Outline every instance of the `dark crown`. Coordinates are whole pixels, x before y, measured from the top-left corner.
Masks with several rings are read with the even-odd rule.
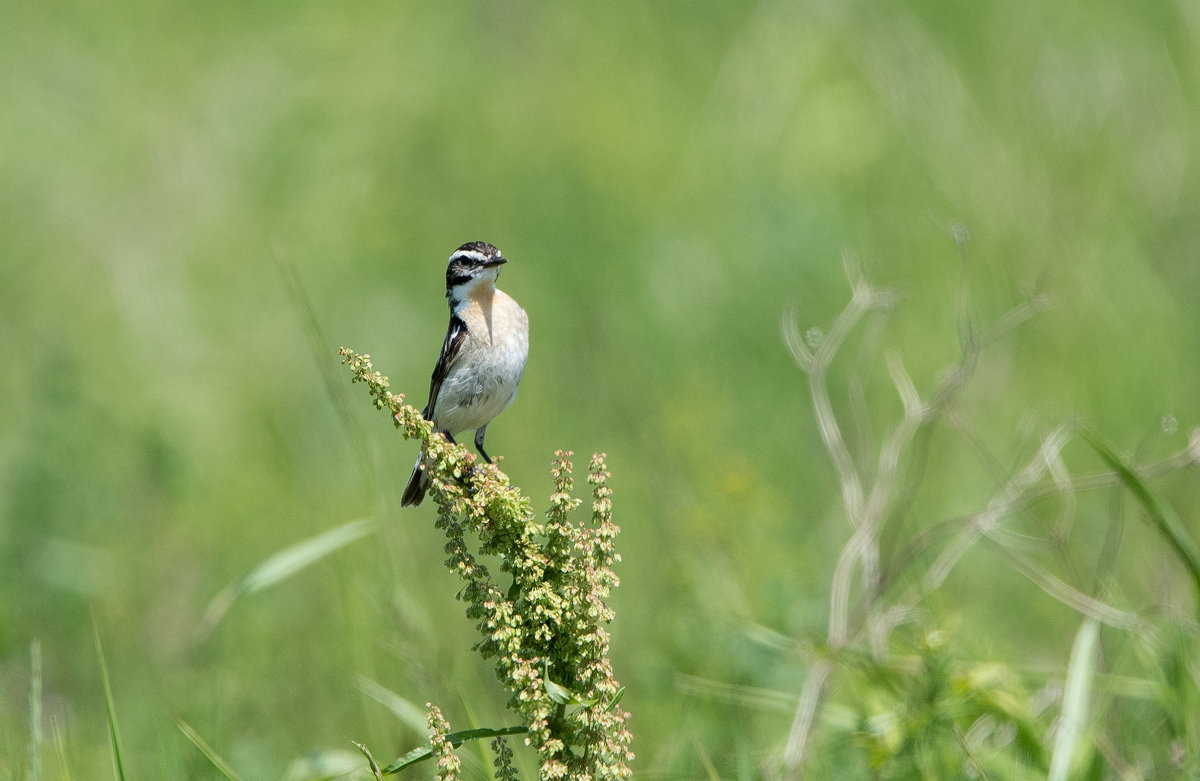
[[[469,256],[475,255],[482,256],[486,258],[500,257],[500,251],[494,246],[486,242],[478,241],[472,241],[462,245],[452,253],[451,260],[461,254]]]

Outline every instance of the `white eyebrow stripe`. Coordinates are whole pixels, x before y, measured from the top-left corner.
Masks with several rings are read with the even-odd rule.
[[[451,256],[450,261],[451,262],[462,259],[470,259],[479,262],[486,262],[490,259],[488,256],[480,252],[472,250],[466,250],[464,251],[460,251]]]

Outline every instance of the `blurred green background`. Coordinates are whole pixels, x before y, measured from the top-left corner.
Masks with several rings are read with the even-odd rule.
[[[955,415],[1008,471],[1059,421],[1079,419],[1148,457],[1180,449],[1200,419],[1200,8],[1194,2],[906,2],[320,3],[4,1],[0,37],[0,757],[0,777],[25,778],[31,642],[41,642],[47,772],[107,778],[111,760],[92,622],[103,640],[128,761],[136,777],[211,778],[216,772],[173,723],[189,723],[246,778],[279,778],[313,752],[344,752],[360,739],[385,762],[423,739],[360,690],[361,675],[418,704],[435,700],[456,727],[508,723],[488,665],[466,651],[473,639],[427,507],[401,513],[398,499],[415,455],[336,363],[339,345],[365,352],[420,407],[445,327],[444,261],[460,242],[486,239],[512,259],[499,283],[530,312],[533,349],[519,400],[488,432],[507,472],[544,509],[553,449],[609,453],[622,554],[613,657],[632,717],[639,775],[679,778],[749,773],[780,750],[804,676],[806,644],[823,642],[833,561],[849,534],[806,384],[778,336],[783,312],[826,331],[849,297],[840,257],[857,256],[870,279],[899,295],[880,346],[898,350],[923,393],[957,355],[955,226],[965,226],[974,311],[986,325],[1037,289],[1052,306],[988,349]],[[1062,666],[1079,618],[984,551],[974,552],[933,604],[934,623],[954,623],[965,655]],[[380,530],[272,589],[238,599],[208,637],[196,635],[211,599],[267,557],[293,543],[362,516],[378,519]],[[1000,482],[948,428],[933,446],[913,525],[981,508]],[[1170,555],[1130,521],[1117,577],[1128,610],[1188,602]],[[901,406],[880,369],[866,394],[876,433],[895,423]],[[1195,535],[1200,495],[1182,478],[1166,489]],[[1072,444],[1081,472],[1099,464]]]

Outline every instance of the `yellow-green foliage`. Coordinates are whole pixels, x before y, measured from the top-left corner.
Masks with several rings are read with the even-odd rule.
[[[544,524],[538,523],[529,503],[494,464],[478,464],[475,456],[432,430],[419,411],[388,390],[388,378],[374,370],[369,357],[344,348],[340,351],[356,382],[365,383],[376,407],[387,411],[407,438],[421,440],[423,468],[431,475],[431,495],[438,508],[437,526],[445,535],[446,566],[465,583],[459,594],[483,638],[474,646],[484,658],[494,660],[497,678],[511,693],[508,706],[527,726],[527,740],[539,754],[542,779],[628,779],[632,737],[625,725],[630,715],[617,705],[622,693],[608,657],[610,638],[604,627],[616,617],[606,601],[619,580],[611,568],[618,559],[613,542],[619,530],[612,520],[608,470],[602,453],[592,457],[587,479],[592,489],[592,521],[575,523],[568,516],[581,502],[573,497],[571,452],[557,451],[552,469],[554,488]],[[430,719],[439,778],[458,778],[459,765],[445,736],[450,732],[440,712],[431,708]],[[511,577],[511,585],[503,588],[478,556],[499,559],[499,571]]]

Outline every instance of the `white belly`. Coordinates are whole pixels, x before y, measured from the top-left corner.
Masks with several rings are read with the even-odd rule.
[[[485,426],[515,400],[528,354],[527,330],[513,329],[512,336],[492,344],[487,342],[464,345],[463,353],[444,379],[432,417],[438,429],[448,431],[453,435]],[[473,340],[486,339],[486,335],[472,333],[468,338]]]

